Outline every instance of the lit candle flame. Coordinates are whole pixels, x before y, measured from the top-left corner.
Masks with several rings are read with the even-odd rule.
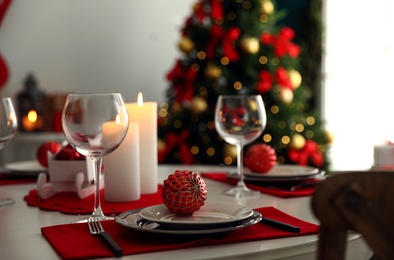
[[[14,113],[12,112],[10,112],[9,119],[7,122],[7,125],[11,126],[13,124],[16,117]]]
[[[142,106],[143,104],[143,96],[141,92],[138,93],[137,102],[138,106]]]
[[[31,110],[28,112],[28,116],[27,117],[29,121],[34,123],[35,122],[37,121],[37,114],[35,110]]]

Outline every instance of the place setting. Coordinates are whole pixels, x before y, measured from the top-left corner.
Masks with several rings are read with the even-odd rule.
[[[131,210],[121,214],[112,221],[101,221],[103,228],[112,238],[123,251],[123,255],[135,254],[170,250],[207,245],[213,245],[252,241],[312,234],[316,234],[319,226],[293,217],[273,207],[264,207],[253,210],[253,215],[242,220],[235,220],[233,224],[227,223],[227,226],[215,227],[214,223],[212,227],[206,226],[200,230],[192,228],[184,230],[183,224],[176,228],[152,227],[138,227],[138,221],[142,219],[137,210]],[[110,249],[102,245],[100,240],[90,235],[88,228],[86,223],[78,223],[43,227],[41,230],[44,236],[56,251],[65,259],[100,257],[112,256],[115,254]],[[294,232],[286,231],[270,225],[265,224],[260,220],[264,216],[285,223],[290,226],[294,226],[299,228],[299,232]],[[151,210],[149,207],[143,209]],[[190,222],[185,225],[190,226]],[[197,226],[200,224],[191,224]]]
[[[30,161],[28,162],[19,162],[7,163],[0,168],[0,185],[30,183],[35,181],[37,176],[37,171],[45,170],[35,162]],[[6,98],[1,98],[0,102],[0,149],[5,148],[15,137],[17,133],[18,125],[18,121],[12,99],[9,97],[4,97]]]
[[[33,160],[29,161],[25,161],[6,163],[4,166],[0,167],[0,185],[12,184],[35,183],[40,173],[47,173],[47,169],[41,166],[38,162]]]
[[[314,167],[309,166],[293,165],[274,165],[269,171],[265,173],[257,172],[252,172],[249,168],[245,168],[244,179],[247,183],[254,184],[264,187],[272,188],[281,189],[289,191],[294,191],[305,188],[311,188],[317,185],[326,178],[325,171]],[[233,173],[229,173],[228,176],[230,178],[237,178]]]
[[[244,172],[244,178],[245,184],[248,188],[278,197],[287,198],[304,196],[308,196],[312,195],[317,185],[326,179],[325,171],[320,169],[308,166],[288,165],[275,165],[267,173],[259,173],[253,172],[248,168],[245,167]],[[235,184],[239,177],[236,172],[203,172],[202,175],[206,178],[230,184]]]
[[[192,171],[184,170],[176,170],[165,179],[160,192],[156,196],[161,199],[161,203],[136,209],[132,208],[123,212],[111,219],[99,220],[99,227],[105,234],[107,241],[106,246],[100,245],[102,241],[95,239],[96,233],[92,233],[92,218],[86,223],[74,223],[42,227],[41,232],[51,245],[62,258],[67,259],[114,256],[154,252],[208,245],[215,245],[287,237],[316,234],[318,230],[318,225],[299,219],[271,206],[252,209],[250,207],[233,203],[228,203],[207,200],[208,190],[202,177]],[[192,196],[186,196],[192,192]]]
[[[148,164],[138,157],[131,159],[134,165],[124,171],[119,165],[124,161],[123,154],[140,154],[145,159],[144,151],[138,149],[131,143],[152,138],[148,135],[138,135],[139,128],[128,132],[128,128],[134,126],[129,122],[131,108],[125,105],[122,95],[114,93],[111,94],[72,94],[67,97],[63,112],[62,123],[67,142],[53,154],[48,151],[46,159],[47,172],[41,172],[37,179],[37,190],[31,190],[24,198],[28,206],[35,206],[43,210],[57,210],[64,214],[83,215],[70,223],[41,227],[41,233],[62,258],[67,259],[128,255],[199,246],[207,244],[222,244],[314,234],[318,231],[318,225],[299,219],[271,206],[253,208],[233,202],[225,202],[218,200],[208,200],[208,189],[203,178],[213,178],[215,174],[200,174],[187,170],[177,170],[171,173],[160,183],[153,178],[142,184],[143,166]],[[239,182],[244,180],[228,174],[224,176],[234,185],[223,194],[232,197],[259,195],[259,190],[249,186],[247,178],[260,178],[248,170],[242,173],[248,187],[240,187]],[[320,173],[310,169],[301,172],[293,167],[275,165],[271,170],[273,180],[288,178],[296,180],[309,178]],[[263,110],[254,110],[261,106],[261,96],[246,97],[252,108],[251,117],[261,118],[261,126],[251,125],[251,129],[258,129],[256,136],[261,133],[264,123]],[[67,155],[82,154],[82,160],[64,161],[64,150],[71,148]],[[90,185],[82,195],[79,188],[85,181]],[[108,110],[97,111],[105,103]],[[134,186],[130,186],[130,175]],[[109,157],[112,153],[117,156]]]
[[[69,214],[80,214],[90,209],[89,215],[75,220],[71,223],[59,225],[42,227],[41,232],[58,254],[65,259],[86,258],[112,256],[152,252],[198,246],[209,244],[224,244],[274,238],[296,236],[317,233],[318,225],[295,218],[273,207],[265,207],[253,209],[244,205],[207,200],[208,191],[203,177],[190,170],[177,170],[169,174],[162,184],[154,183],[156,190],[147,194],[140,194],[133,199],[128,198],[132,190],[126,184],[120,183],[112,191],[105,177],[103,188],[99,184],[102,173],[101,160],[104,156],[114,152],[116,148],[120,148],[126,136],[128,121],[128,112],[125,108],[122,96],[113,94],[102,95],[71,95],[67,98],[62,119],[65,135],[70,144],[87,157],[87,167],[93,174],[94,188],[92,196],[80,199],[75,195],[70,199],[70,193],[59,193],[46,199],[40,198],[40,203],[50,202],[57,207],[62,207],[62,203],[68,200],[72,208],[78,209]],[[104,103],[114,110],[110,113],[97,113],[95,106]],[[104,174],[109,178],[117,176],[104,165]],[[81,212],[81,200],[90,205]],[[34,198],[25,197],[25,200],[34,204]],[[86,127],[85,120],[90,120],[90,127]],[[102,129],[97,133],[94,128]],[[117,157],[119,166],[121,158]],[[111,124],[111,129],[105,126]],[[126,187],[127,192],[121,192]]]
[[[228,143],[236,146],[237,154],[237,168],[236,172],[202,172],[201,175],[207,178],[234,185],[236,186],[229,190],[225,191],[225,195],[240,197],[256,196],[261,192],[280,197],[291,197],[308,196],[313,194],[314,188],[320,181],[324,179],[324,171],[314,167],[310,166],[283,164],[277,164],[277,156],[275,151],[270,145],[263,143],[252,144],[262,133],[268,123],[263,101],[261,96],[246,95],[244,96],[219,96],[214,116],[215,128],[220,136]],[[249,144],[250,145],[244,153],[244,147]]]
[[[127,228],[145,232],[162,234],[181,235],[202,235],[233,231],[242,228],[258,223],[262,218],[261,213],[244,206],[229,203],[213,202],[206,202],[201,208],[192,215],[186,216],[180,216],[175,214],[171,211],[163,204],[156,205],[139,210],[132,210],[124,212],[115,218],[115,222]]]

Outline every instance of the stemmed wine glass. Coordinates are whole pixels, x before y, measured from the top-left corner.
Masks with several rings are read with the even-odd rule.
[[[4,148],[7,144],[11,142],[15,136],[17,132],[18,123],[17,118],[13,104],[11,98],[7,97],[1,99],[0,108],[0,150]],[[8,205],[14,203],[13,199],[5,198],[0,198],[0,205]]]
[[[250,196],[259,194],[259,192],[247,188],[244,181],[243,168],[243,149],[245,145],[250,143],[257,139],[262,133],[266,126],[266,114],[263,101],[261,95],[223,95],[218,97],[215,113],[215,127],[219,135],[227,142],[237,146],[237,169],[238,181],[237,186],[225,192],[228,195],[239,197]]]
[[[125,137],[128,129],[128,116],[123,97],[120,93],[109,93],[107,94],[71,94],[67,96],[62,115],[62,125],[66,138],[73,147],[80,153],[86,156],[93,166],[95,192],[94,193],[94,209],[91,218],[97,218],[101,220],[113,219],[104,215],[100,203],[100,179],[102,166],[103,156],[112,152],[121,144]],[[78,222],[86,222],[88,218],[77,221]]]
[[[0,106],[0,149],[3,149],[8,143],[12,141],[16,134],[18,125],[17,123],[17,119],[14,107],[11,98],[7,97],[6,98],[2,98]]]

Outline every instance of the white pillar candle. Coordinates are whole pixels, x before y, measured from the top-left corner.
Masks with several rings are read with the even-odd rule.
[[[130,107],[129,115],[129,119],[131,122],[138,123],[140,136],[140,167],[141,189],[141,194],[149,194],[157,192],[158,182],[158,169],[157,146],[157,103],[153,102],[143,102],[143,98],[141,93],[139,93],[137,103],[130,103],[126,104]]]
[[[105,185],[104,190],[104,196],[106,201],[132,201],[140,199],[140,174],[139,131],[138,124],[134,123],[130,123],[126,137],[119,147],[114,151],[104,157],[104,181]]]
[[[116,146],[120,142],[124,135],[127,126],[119,122],[119,116],[118,118],[117,116],[116,121],[109,121],[102,124],[102,131],[101,142],[103,147],[109,149],[111,149]]]

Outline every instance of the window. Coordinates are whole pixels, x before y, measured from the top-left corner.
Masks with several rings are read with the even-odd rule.
[[[346,1],[325,1],[325,36],[323,76],[323,117],[326,121],[327,129],[333,133],[335,139],[331,147],[330,155],[332,163],[331,170],[367,169],[373,165],[373,146],[384,143],[388,140],[394,141],[394,100],[392,94],[394,87],[393,77],[394,73],[394,3],[390,0],[364,1],[350,0]]]

